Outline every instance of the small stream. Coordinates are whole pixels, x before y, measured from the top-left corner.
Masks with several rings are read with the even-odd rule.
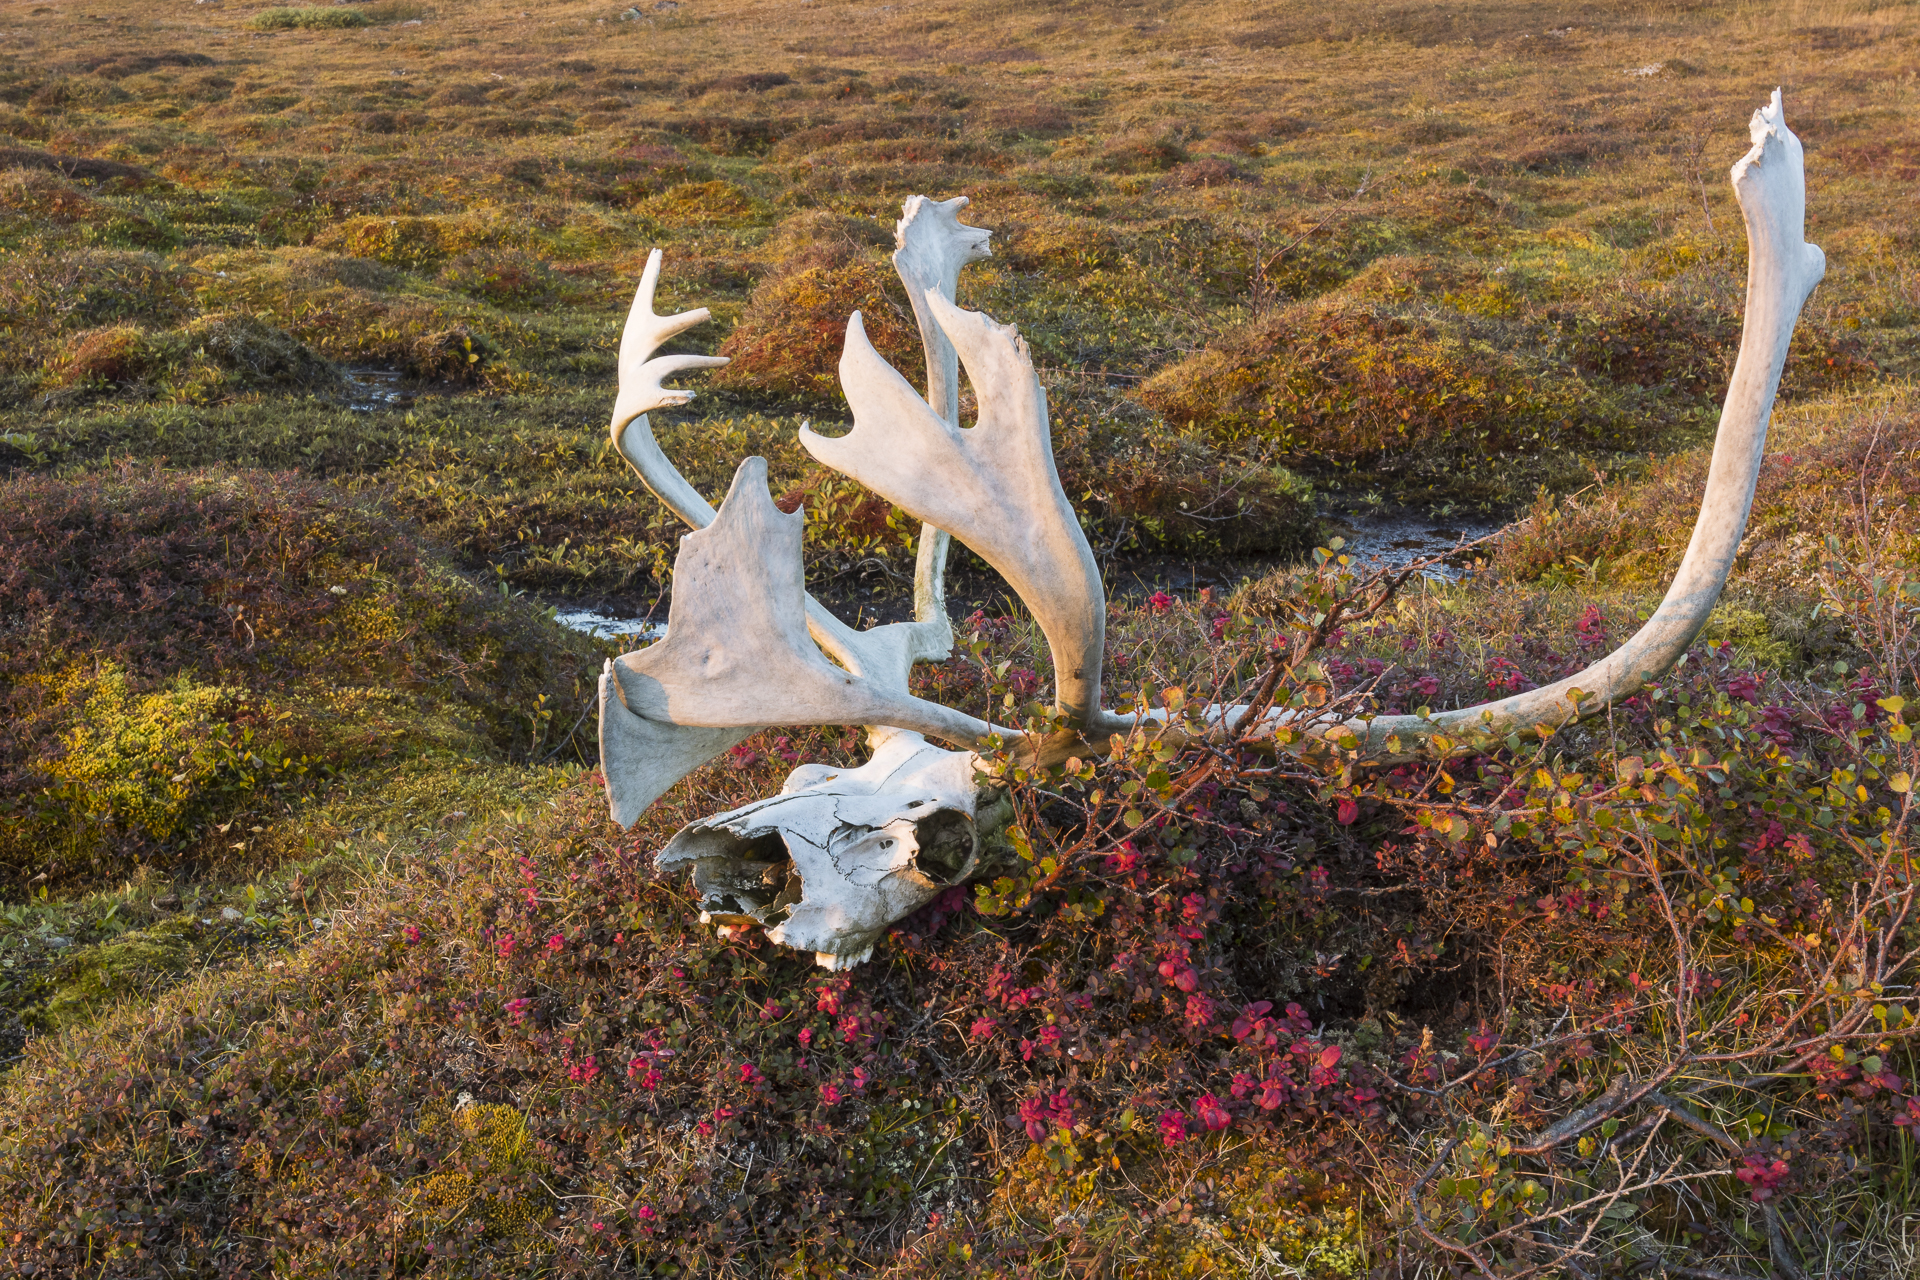
[[[1444,517],[1406,511],[1383,513],[1340,512],[1337,508],[1323,513],[1324,537],[1341,537],[1345,544],[1340,550],[1359,563],[1377,559],[1386,567],[1399,567],[1421,559],[1443,554],[1464,543],[1479,539],[1504,527],[1504,521],[1478,516],[1451,515]],[[1471,571],[1469,565],[1444,562],[1424,570],[1424,577],[1440,581],[1459,581]]]
[[[571,610],[556,612],[555,621],[572,630],[600,638],[636,642],[662,638],[666,633],[665,624],[644,618],[621,618],[590,610]]]
[[[403,375],[400,370],[366,366],[351,366],[341,369],[346,385],[346,406],[357,413],[406,408],[414,404],[414,395],[402,386]]]
[[[1483,516],[1435,516],[1412,511],[1356,512],[1334,508],[1322,513],[1321,545],[1336,537],[1344,540],[1341,550],[1362,567],[1372,560],[1389,569],[1439,555],[1503,528],[1503,521]],[[1110,565],[1106,573],[1108,593],[1116,599],[1141,598],[1157,589],[1185,595],[1209,586],[1231,590],[1243,577],[1257,576],[1282,564],[1271,558],[1193,563],[1158,557]],[[557,602],[556,622],[575,631],[636,645],[666,635],[660,599],[635,599],[630,605],[623,601],[603,602],[597,609],[569,608]],[[1001,597],[1006,589],[997,582],[972,582],[958,574],[949,578],[949,607],[957,619],[985,602],[973,596]],[[862,599],[857,611],[876,622],[897,621],[910,617],[911,599],[903,594],[900,599]],[[1458,582],[1473,572],[1469,564],[1442,562],[1422,571],[1429,580]],[[630,616],[644,610],[647,616]]]

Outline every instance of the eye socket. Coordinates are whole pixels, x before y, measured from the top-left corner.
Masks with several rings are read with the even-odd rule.
[[[947,885],[958,883],[976,853],[973,824],[964,813],[956,810],[946,810],[929,816],[915,824],[919,851],[916,861],[921,871],[940,884]]]

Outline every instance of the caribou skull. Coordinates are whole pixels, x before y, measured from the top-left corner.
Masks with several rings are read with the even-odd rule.
[[[834,968],[862,961],[886,927],[974,872],[989,806],[979,749],[992,739],[1037,760],[1101,751],[1115,734],[1181,732],[1158,713],[1118,715],[1100,706],[1106,600],[1100,573],[1054,468],[1044,391],[1018,334],[953,302],[959,268],[988,254],[988,232],[958,222],[965,198],[936,203],[918,195],[906,201],[894,259],[920,325],[929,376],[925,401],[873,349],[855,312],[838,369],[855,425],[839,438],[799,430],[812,455],[923,521],[915,583],[915,621],[854,632],[804,592],[800,513],[782,514],[770,501],[764,459],[743,460],[717,514],[656,447],[645,413],[692,397],[660,386],[665,375],[720,360],[652,355],[663,340],[707,318],[705,310],[658,318],[651,308],[661,255],[651,255],[622,342],[612,441],[650,490],[695,529],[681,540],[665,640],[610,662],[601,681],[602,762],[613,819],[626,826],[678,779],[764,726],[866,725],[873,757],[857,769],[799,766],[778,796],[688,824],[657,857],[662,869],[689,865],[707,918],[725,929],[754,927]],[[1390,758],[1445,734],[1454,751],[1520,730],[1557,728],[1632,695],[1673,666],[1709,618],[1745,529],[1775,394],[1798,313],[1825,270],[1821,250],[1804,242],[1804,158],[1775,94],[1751,121],[1752,147],[1730,174],[1746,224],[1750,251],[1746,317],[1697,525],[1685,558],[1661,605],[1636,635],[1578,676],[1509,698],[1439,714],[1305,726],[1364,758]],[[962,541],[1003,575],[1038,621],[1051,653],[1059,734],[1037,740],[910,695],[907,679],[914,661],[945,659],[953,643],[942,586],[949,535]],[[958,366],[964,365],[980,406],[974,427],[958,425]],[[1204,719],[1231,726],[1246,708],[1211,706]]]

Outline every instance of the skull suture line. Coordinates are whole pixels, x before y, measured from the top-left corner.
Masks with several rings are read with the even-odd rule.
[[[744,460],[717,514],[662,454],[644,414],[693,397],[660,385],[674,371],[725,362],[708,356],[652,356],[663,340],[708,318],[704,310],[657,318],[651,309],[661,255],[651,255],[623,336],[612,441],[650,490],[693,527],[677,555],[666,639],[608,663],[601,681],[601,759],[613,818],[625,827],[679,778],[762,728],[778,725],[865,725],[874,757],[856,770],[801,765],[776,797],[688,824],[657,857],[660,867],[690,866],[707,916],[722,928],[765,927],[770,937],[836,968],[864,960],[886,927],[973,873],[979,859],[985,761],[973,751],[997,734],[1020,757],[1041,762],[1102,752],[1115,734],[1182,734],[1161,712],[1119,716],[1099,705],[1106,595],[1093,556],[1055,472],[1044,393],[1018,334],[952,302],[960,267],[988,255],[988,232],[958,222],[965,198],[938,203],[916,195],[906,202],[893,258],[919,322],[929,373],[926,401],[867,342],[858,312],[850,318],[839,373],[855,426],[837,439],[800,429],[811,454],[923,521],[915,583],[915,621],[854,632],[804,592],[800,513],[782,514],[770,501],[764,459]],[[1799,310],[1825,272],[1822,251],[1804,242],[1804,157],[1775,93],[1750,122],[1752,146],[1730,173],[1750,241],[1746,314],[1694,536],[1663,602],[1634,637],[1577,676],[1501,700],[1437,714],[1303,723],[1307,739],[1369,760],[1404,756],[1443,734],[1456,752],[1540,728],[1558,728],[1631,696],[1672,667],[1708,620],[1745,531],[1774,398]],[[1006,579],[1041,626],[1053,662],[1056,715],[1068,728],[1047,737],[1022,735],[908,693],[913,662],[946,659],[953,645],[942,585],[949,535],[963,541]],[[958,367],[964,365],[981,408],[976,426],[958,426]],[[1247,708],[1211,706],[1205,721],[1233,727]]]

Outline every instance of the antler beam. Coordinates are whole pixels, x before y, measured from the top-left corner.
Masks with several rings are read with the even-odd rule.
[[[1413,743],[1441,733],[1479,739],[1565,725],[1632,696],[1671,669],[1705,625],[1725,585],[1750,514],[1772,409],[1798,313],[1826,270],[1823,250],[1804,241],[1806,201],[1802,144],[1785,123],[1780,90],[1775,90],[1768,105],[1755,112],[1750,124],[1751,150],[1732,167],[1731,179],[1749,234],[1749,273],[1741,344],[1721,415],[1702,506],[1685,557],[1659,607],[1636,634],[1604,658],[1575,676],[1511,697],[1427,717],[1389,716],[1347,726],[1373,755],[1388,751],[1391,738]]]

